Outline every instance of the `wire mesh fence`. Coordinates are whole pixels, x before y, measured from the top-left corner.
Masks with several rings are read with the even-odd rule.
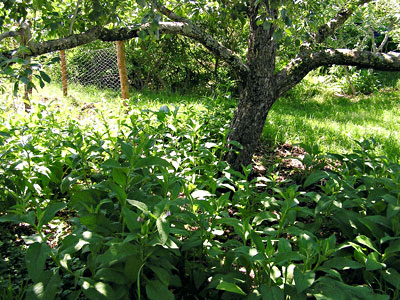
[[[117,56],[115,46],[112,44],[107,47],[100,49],[90,49],[82,47],[73,51],[77,51],[72,56],[68,55],[67,62],[67,73],[68,81],[86,86],[89,85],[94,85],[100,88],[120,89],[120,82],[118,69]]]

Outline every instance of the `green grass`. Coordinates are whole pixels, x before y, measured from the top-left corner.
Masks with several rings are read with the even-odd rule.
[[[347,153],[351,152],[356,146],[355,140],[370,138],[375,139],[379,146],[378,153],[397,161],[400,159],[400,113],[400,93],[393,88],[381,90],[370,95],[358,95],[354,97],[346,97],[326,88],[326,84],[318,85],[305,81],[274,104],[267,120],[263,135],[264,141],[269,144],[277,144],[286,142],[293,143],[302,143],[310,145],[317,145],[322,152]]]

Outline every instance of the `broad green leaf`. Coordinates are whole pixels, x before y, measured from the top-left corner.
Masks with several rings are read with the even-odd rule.
[[[376,252],[372,252],[367,256],[366,265],[366,270],[369,271],[381,269],[386,267],[386,265],[382,263],[379,262],[379,254]]]
[[[372,243],[371,239],[364,235],[360,235],[355,238],[356,241],[361,244],[366,246],[371,249],[379,253],[379,252],[373,244],[373,241]]]
[[[400,253],[400,240],[398,239],[396,240],[391,240],[389,245],[390,246],[385,249],[385,256],[387,256],[394,253]]]
[[[232,141],[228,141],[227,143],[234,146],[239,150],[242,150],[243,148],[243,147],[239,142],[231,140]]]
[[[149,210],[146,204],[142,202],[130,199],[127,199],[127,202],[133,206],[137,207],[139,209],[144,213],[147,215],[148,213],[149,215]]]
[[[139,215],[136,213],[135,213],[128,208],[126,207],[122,207],[122,211],[124,218],[124,220],[128,228],[131,232],[135,232],[137,230],[141,227],[140,223],[138,220]]]
[[[112,172],[112,176],[114,181],[115,182],[123,187],[125,187],[127,182],[127,177],[124,171],[120,168],[113,168]]]
[[[318,279],[318,280],[315,284],[315,290],[318,290],[322,292],[315,294],[317,300],[335,299],[345,300],[349,299],[366,300],[389,300],[389,296],[374,293],[373,290],[365,286],[351,286],[337,280],[335,280],[327,276],[326,276]]]
[[[278,250],[280,253],[291,252],[292,252],[292,248],[290,243],[287,239],[281,238],[279,240],[278,246]]]
[[[120,168],[122,167],[120,163],[117,161],[113,159],[109,159],[107,160],[102,164],[102,168]]]
[[[61,278],[57,271],[45,271],[49,273],[48,274],[49,279],[46,283],[46,285],[43,300],[47,300],[54,299],[59,291],[61,284],[62,283]]]
[[[92,207],[94,207],[101,201],[99,200],[105,197],[102,197],[105,193],[98,190],[92,189],[87,190],[78,191],[72,195],[71,200],[69,204],[72,207],[78,210],[85,209]]]
[[[233,283],[224,281],[217,285],[216,289],[221,290],[222,290],[238,294],[245,295],[247,294],[237,285]]]
[[[31,83],[30,79],[26,76],[21,76],[20,79],[24,84],[28,85],[32,84]]]
[[[110,266],[116,263],[125,261],[127,257],[138,254],[138,247],[127,242],[121,243],[123,242],[119,242],[119,243],[112,244],[106,252],[96,257],[96,263],[106,267]]]
[[[262,254],[265,250],[265,246],[260,236],[259,236],[253,229],[250,234],[250,237],[252,241],[256,246],[258,251],[262,252]]]
[[[49,256],[51,250],[49,246],[45,243],[34,243],[29,246],[26,255],[26,264],[29,276],[35,282],[39,282],[42,272],[43,272],[46,260]]]
[[[292,261],[301,260],[304,258],[297,252],[291,251],[293,252],[279,252],[274,256],[274,260],[277,265],[282,266],[287,265],[287,263]]]
[[[110,188],[114,194],[115,194],[117,198],[121,203],[125,203],[127,196],[126,192],[118,185],[114,183],[110,182],[109,185]],[[113,172],[115,170],[114,168]]]
[[[9,222],[15,223],[19,223],[24,222],[23,217],[23,216],[11,214],[7,214],[0,217],[0,223]]]
[[[123,154],[127,157],[128,160],[131,160],[133,156],[134,152],[133,151],[133,146],[130,144],[126,143],[122,141],[118,142],[120,143]]]
[[[157,157],[148,157],[137,160],[139,161],[135,164],[137,168],[154,166],[163,167],[167,168],[172,166],[169,162],[161,158]]]
[[[100,268],[96,273],[94,277],[95,280],[101,281],[112,282],[118,284],[126,284],[126,279],[123,273],[122,273],[111,268]]]
[[[171,200],[175,200],[178,197],[181,190],[181,184],[179,182],[175,182],[172,187],[171,189],[171,193],[170,198]]]
[[[170,229],[170,227],[168,222],[164,217],[160,217],[156,219],[156,224],[160,239],[161,244],[164,245],[166,242],[167,241]]]
[[[257,227],[258,226],[264,221],[272,222],[276,221],[278,217],[271,212],[267,211],[262,212],[258,213],[257,214],[254,218],[252,222],[254,226],[254,223]]]
[[[194,269],[192,270],[193,278],[195,285],[196,289],[199,289],[203,283],[204,283],[207,278],[207,274],[203,269],[199,268],[198,269]]]
[[[96,282],[90,279],[86,278],[85,278],[82,285],[83,292],[86,297],[90,300],[112,300],[116,299],[113,290],[108,284],[101,282]]]
[[[174,300],[175,298],[171,291],[160,281],[158,280],[151,280],[147,282],[145,287],[148,298],[152,300],[161,300],[159,299],[166,300]]]
[[[151,265],[147,265],[154,273],[162,283],[166,286],[167,286],[171,283],[170,282],[171,277],[169,272],[163,268],[157,266]]]
[[[29,300],[53,300],[56,296],[60,289],[61,283],[61,278],[58,273],[58,271],[44,271],[41,275],[40,281],[31,285],[27,292],[26,299]]]
[[[40,218],[38,226],[41,227],[49,223],[54,217],[56,213],[67,206],[67,204],[66,203],[56,202],[58,203],[53,203],[49,205],[45,208],[44,212],[41,218]]]
[[[69,175],[63,178],[61,183],[60,185],[61,193],[63,193],[67,192],[67,191],[71,185],[75,184],[81,177],[82,179],[82,175],[77,176],[69,174]]]
[[[124,274],[126,278],[130,283],[134,283],[136,282],[139,275],[139,272],[142,266],[142,263],[139,258],[135,255],[131,256],[129,256],[126,261],[124,267]]]
[[[390,219],[394,217],[400,213],[400,205],[394,205],[390,204],[388,205],[387,214],[387,218]]]
[[[276,286],[270,287],[265,284],[262,284],[260,287],[261,297],[262,295],[262,300],[284,300],[284,294],[283,290]]]
[[[43,80],[48,83],[52,82],[51,81],[51,78],[45,73],[46,72],[40,71],[40,75]]]
[[[338,270],[354,269],[358,269],[363,267],[364,266],[360,263],[350,259],[343,257],[335,257],[325,262],[323,265],[326,268],[334,268]]]
[[[390,269],[384,271],[383,276],[384,280],[391,284],[392,285],[397,289],[400,290],[400,275],[395,269],[391,268],[388,268]]]
[[[276,30],[273,34],[273,40],[277,42],[281,40],[283,37],[283,30],[281,29]]]
[[[311,271],[307,271],[303,273],[299,268],[300,267],[296,267],[294,271],[294,277],[296,290],[300,293],[301,293],[311,286],[314,282],[315,278],[315,273]]]
[[[303,185],[304,189],[305,188],[315,183],[320,181],[322,179],[327,179],[331,177],[331,174],[326,171],[318,171],[309,175],[305,181]]]

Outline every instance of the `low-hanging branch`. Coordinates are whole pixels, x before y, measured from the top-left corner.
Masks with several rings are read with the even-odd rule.
[[[36,43],[31,41],[28,46],[28,50],[24,49],[22,54],[26,57],[31,56],[36,56],[56,51],[74,48],[91,42],[96,40],[109,41],[117,41],[128,40],[134,38],[139,37],[139,32],[143,30],[150,30],[150,24],[142,25],[131,28],[127,27],[123,28],[109,29],[98,26],[96,26],[83,33],[71,35],[67,37]],[[246,73],[248,68],[241,58],[231,50],[227,48],[217,41],[210,35],[201,30],[200,28],[194,25],[181,22],[160,22],[158,29],[161,34],[179,34],[193,39],[199,42],[215,55],[229,63],[236,70],[241,73]],[[8,58],[22,56],[18,51],[12,51],[1,54]]]
[[[355,66],[362,68],[372,68],[376,70],[389,71],[400,71],[400,53],[395,52],[383,53],[376,53],[368,51],[353,50],[347,49],[328,49],[317,52],[309,53],[303,53],[299,55],[294,59],[283,69],[276,75],[276,79],[279,97],[287,91],[294,87],[298,83],[311,71],[316,68],[322,66],[340,65]]]

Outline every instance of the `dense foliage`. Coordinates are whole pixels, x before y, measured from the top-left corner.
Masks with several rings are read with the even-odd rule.
[[[47,57],[30,58],[58,50],[69,49],[96,41],[132,40],[128,46],[128,61],[131,83],[137,88],[164,89],[184,91],[238,85],[240,100],[238,104],[229,96],[197,99],[186,105],[141,106],[137,95],[112,112],[103,101],[79,106],[79,114],[69,114],[72,108],[46,98],[28,108],[30,114],[16,114],[13,107],[0,113],[0,254],[0,298],[5,299],[246,299],[374,299],[383,300],[399,298],[400,284],[400,168],[396,150],[390,151],[392,158],[378,155],[380,145],[373,139],[361,140],[350,153],[321,154],[315,146],[286,147],[297,151],[295,157],[275,158],[257,148],[261,137],[272,140],[293,121],[284,112],[277,130],[265,129],[266,116],[278,98],[291,104],[297,114],[302,104],[293,88],[310,72],[321,66],[321,73],[331,73],[342,92],[371,94],[378,90],[380,82],[377,73],[356,68],[327,68],[335,64],[394,71],[400,69],[400,55],[384,51],[395,50],[399,41],[397,1],[380,1],[362,0],[278,1],[274,0],[162,1],[129,0],[51,1],[38,0],[20,1],[5,0],[0,3],[0,88],[5,91],[4,79],[11,79],[16,96],[21,82],[29,88],[51,82],[44,68]],[[350,111],[361,121],[370,117],[386,119],[390,115],[377,116],[378,111],[395,110],[396,106],[373,96],[366,103],[356,97],[358,111]],[[328,116],[321,116],[323,103],[316,101],[309,116],[327,121]],[[330,95],[331,104],[342,102],[344,108],[350,107],[350,99]],[[396,118],[391,118],[389,134],[397,139]],[[253,168],[251,164],[255,150],[261,163]],[[79,59],[79,50],[74,50],[71,60]],[[343,119],[343,111],[337,110],[334,116]],[[333,135],[328,129],[321,139]],[[371,103],[375,111],[367,115]],[[79,101],[71,97],[75,107]],[[398,97],[393,93],[387,99]]]
[[[374,153],[374,141],[364,140],[353,153],[342,155],[322,155],[311,149],[301,158],[303,167],[282,181],[281,165],[277,163],[266,165],[269,169],[263,173],[251,175],[251,168],[246,168],[240,174],[221,161],[221,155],[227,146],[225,139],[228,127],[228,114],[233,113],[234,103],[228,100],[203,98],[179,107],[165,105],[155,109],[145,109],[132,103],[127,113],[110,112],[121,117],[106,120],[107,108],[84,108],[77,120],[72,120],[51,103],[37,104],[33,114],[2,121],[0,165],[1,209],[8,212],[0,218],[2,226],[13,224],[29,228],[23,241],[27,246],[23,281],[14,275],[7,282],[7,272],[3,272],[2,299],[16,299],[26,293],[27,299],[177,299],[191,297],[201,299],[319,299],[393,299],[399,296],[399,204],[400,166]],[[4,271],[18,260],[14,254],[2,263]],[[12,246],[6,239],[0,250]],[[18,290],[13,289],[14,284],[22,287]]]

